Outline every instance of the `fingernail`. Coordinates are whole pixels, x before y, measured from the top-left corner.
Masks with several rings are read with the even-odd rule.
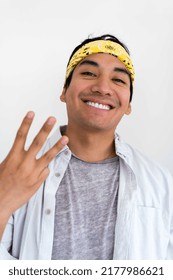
[[[52,125],[55,124],[56,120],[54,117],[50,117],[49,119],[48,117],[47,123],[48,125]]]
[[[69,137],[63,136],[60,141],[63,145],[66,145],[67,144],[69,139],[67,138]]]
[[[26,116],[28,119],[32,119],[34,117],[35,113],[33,111],[29,111]]]

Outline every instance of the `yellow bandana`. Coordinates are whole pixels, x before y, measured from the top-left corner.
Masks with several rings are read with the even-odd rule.
[[[78,63],[87,56],[92,54],[99,53],[107,53],[115,56],[124,64],[128,71],[131,77],[132,82],[133,84],[134,78],[134,74],[135,74],[133,65],[129,55],[128,54],[124,48],[119,44],[115,42],[108,40],[96,40],[98,41],[93,41],[88,43],[84,45],[78,50],[75,53],[72,57],[67,67],[66,74],[66,79],[67,79]]]

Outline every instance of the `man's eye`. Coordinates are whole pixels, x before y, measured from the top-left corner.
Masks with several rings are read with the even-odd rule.
[[[125,84],[125,82],[121,79],[115,78],[111,80],[115,81],[113,82]]]
[[[83,72],[80,74],[87,76],[91,76],[95,77],[95,74],[91,72],[87,71]]]

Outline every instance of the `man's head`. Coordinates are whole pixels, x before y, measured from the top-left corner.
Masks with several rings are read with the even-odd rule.
[[[126,61],[126,66],[131,63],[130,57],[128,57],[126,56],[130,56],[130,53],[126,45],[120,41],[119,40],[119,39],[114,36],[109,34],[105,34],[105,35],[100,36],[86,39],[73,50],[69,59],[67,66],[66,76],[64,86],[66,88],[69,86],[72,78],[73,72],[77,64],[84,58],[87,53],[88,50],[85,51],[85,48],[89,43],[94,42],[96,43],[95,45],[97,46],[97,42],[100,41],[108,41],[113,42],[119,45],[123,49],[118,50],[118,53],[122,53],[120,52],[123,51],[124,48],[125,54],[126,52],[125,56],[121,56],[121,59],[122,63],[125,59]],[[130,102],[132,101],[133,91],[134,72],[133,64],[129,67],[133,68],[129,70],[133,73],[131,76],[129,72],[130,82]],[[116,56],[117,58],[117,52],[115,55],[112,50],[112,54],[111,52],[111,48],[112,46],[110,44],[109,49],[110,47],[110,51],[109,53]],[[96,49],[93,51],[90,52],[96,53],[99,51],[100,53],[104,51],[104,50],[100,51]],[[83,48],[84,55],[81,55],[81,54],[80,50]],[[76,54],[77,59],[72,59],[75,57],[74,56]],[[92,48],[94,49],[93,45]],[[72,66],[72,67],[69,66],[73,65]]]
[[[112,134],[124,114],[128,115],[131,111],[131,105],[129,101],[131,100],[134,75],[134,69],[130,58],[128,49],[114,37],[105,34],[104,36],[86,40],[74,50],[68,62],[65,83],[60,99],[66,103],[68,118],[68,127],[76,128],[79,132],[79,126],[82,130],[99,131],[108,131]]]

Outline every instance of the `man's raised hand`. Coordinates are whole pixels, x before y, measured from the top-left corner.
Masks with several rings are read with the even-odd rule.
[[[8,219],[11,214],[29,200],[32,196],[37,190],[47,177],[49,173],[48,165],[51,161],[64,146],[68,143],[68,139],[66,136],[62,136],[60,140],[48,151],[44,155],[37,160],[36,157],[46,140],[56,121],[55,117],[49,117],[42,127],[39,132],[34,139],[27,151],[25,149],[25,145],[28,132],[34,118],[34,113],[29,111],[23,120],[21,125],[18,131],[13,145],[8,155],[5,159],[0,165],[0,218]]]

